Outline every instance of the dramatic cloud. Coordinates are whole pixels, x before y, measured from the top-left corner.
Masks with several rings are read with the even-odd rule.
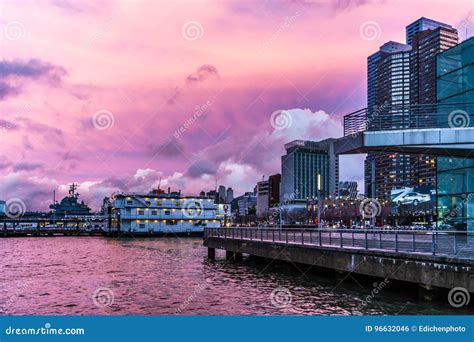
[[[7,61],[0,61],[0,77],[4,78],[13,77],[21,77],[35,79],[42,77],[46,79],[52,83],[58,83],[65,74],[66,76],[66,71],[64,68],[47,63],[37,59],[31,59],[26,62],[21,60]]]
[[[17,172],[22,171],[30,171],[37,170],[42,168],[42,164],[41,163],[27,162],[22,162],[18,163],[13,166],[13,171]]]
[[[219,75],[218,72],[215,66],[207,64],[200,66],[196,72],[188,76],[186,80],[188,84],[189,83],[201,82],[211,77],[217,77],[218,79]]]
[[[2,145],[0,164],[0,199],[19,197],[28,201],[28,206],[46,211],[56,188],[58,197],[67,194],[67,183],[78,182],[84,200],[96,208],[104,197],[116,191],[148,191],[161,180],[162,187],[194,194],[214,188],[216,182],[234,188],[236,196],[252,189],[261,176],[280,172],[280,160],[286,142],[296,139],[316,140],[341,136],[343,115],[366,106],[366,58],[388,40],[403,39],[405,26],[419,17],[424,16],[456,25],[462,35],[467,22],[466,14],[472,9],[471,1],[453,0],[448,12],[444,1],[377,1],[366,7],[364,0],[314,1],[219,1],[210,3],[170,1],[150,2],[120,0],[79,2],[70,0],[40,0],[36,1],[8,1],[1,4],[5,23],[16,20],[24,25],[19,29],[14,39],[3,39],[0,63],[0,138]],[[362,157],[341,157],[341,180],[362,180],[363,168]],[[372,41],[361,37],[360,26],[367,21],[375,21],[380,27],[380,33]],[[197,39],[183,34],[182,27],[188,21],[199,21]],[[110,112],[110,126],[93,125],[95,113]],[[398,16],[407,20],[395,22]]]

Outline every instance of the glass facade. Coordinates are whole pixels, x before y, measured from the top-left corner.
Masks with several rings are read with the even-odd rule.
[[[462,158],[439,157],[437,165],[437,188],[438,228],[443,229],[465,230],[474,233],[474,159]],[[454,103],[459,104],[459,110],[463,110],[463,104],[474,103],[474,38],[470,38],[462,43],[442,53],[437,56],[437,103]],[[474,122],[467,121],[467,125],[473,126]]]
[[[474,36],[458,45],[442,53],[437,56],[437,99],[438,103],[463,103],[474,102]]]

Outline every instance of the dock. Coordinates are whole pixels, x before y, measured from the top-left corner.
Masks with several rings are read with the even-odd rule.
[[[474,294],[474,236],[461,232],[384,230],[301,229],[255,228],[205,228],[203,244],[208,248],[208,258],[215,258],[215,249],[225,250],[227,259],[239,260],[245,255],[297,264],[302,264],[335,270],[340,273],[348,273],[418,284],[422,290],[429,292],[439,289],[450,289],[461,287]]]

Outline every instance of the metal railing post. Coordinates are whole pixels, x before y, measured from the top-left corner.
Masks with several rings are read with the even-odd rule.
[[[312,230],[310,230],[309,233],[310,233],[309,236],[310,244],[312,244]]]
[[[436,255],[436,245],[435,236],[435,232],[433,232],[432,235],[432,254],[433,256]]]
[[[340,247],[343,248],[343,234],[341,229],[340,232]]]
[[[379,248],[382,249],[382,233],[380,230],[379,235]]]
[[[260,230],[260,237],[261,237],[260,241],[263,241],[263,230]]]
[[[275,232],[276,231],[272,230],[272,241],[275,242]]]
[[[366,229],[365,232],[365,249],[368,250],[368,233]]]
[[[353,230],[352,233],[352,247],[355,247],[354,232]]]
[[[318,234],[319,232],[318,236],[319,234],[319,245],[322,246],[322,234],[320,229],[318,229]]]
[[[398,252],[398,231],[395,231],[395,251]]]
[[[416,250],[416,235],[414,232],[413,234],[412,242],[413,246],[413,252],[417,251]]]
[[[301,237],[302,245],[304,245],[304,231],[301,232]]]
[[[288,245],[288,230],[286,230],[286,242]]]
[[[457,255],[458,254],[457,241],[457,235],[455,232],[454,237],[454,255]]]
[[[333,232],[329,231],[329,245],[332,245],[332,233]]]

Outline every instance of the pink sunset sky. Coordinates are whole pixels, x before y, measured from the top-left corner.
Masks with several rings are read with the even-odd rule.
[[[144,1],[3,0],[0,4],[1,53],[0,68],[0,199],[21,198],[30,210],[45,210],[52,201],[53,190],[65,195],[68,183],[77,182],[83,199],[96,209],[104,197],[116,191],[148,191],[160,181],[162,187],[194,194],[214,188],[215,183],[233,187],[236,196],[251,190],[261,177],[280,172],[280,158],[284,151],[283,144],[294,139],[320,139],[342,136],[342,115],[366,106],[366,58],[387,40],[405,42],[405,26],[422,16],[449,23],[457,28],[462,39],[473,34],[473,0],[435,1],[349,1]],[[363,186],[363,156],[341,157],[341,180],[356,180]],[[284,110],[286,122],[272,121],[272,113]]]

